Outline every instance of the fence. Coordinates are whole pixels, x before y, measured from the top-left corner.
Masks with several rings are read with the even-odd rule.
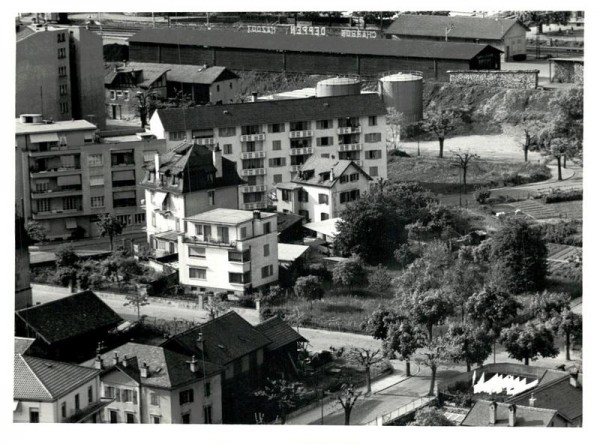
[[[428,405],[435,401],[436,397],[421,397],[409,403],[383,415],[382,415],[364,425],[381,426],[385,425],[395,420],[413,412],[418,409]]]

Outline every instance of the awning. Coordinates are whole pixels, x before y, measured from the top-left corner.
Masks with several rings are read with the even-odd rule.
[[[335,218],[322,221],[308,223],[302,226],[304,228],[309,229],[321,234],[323,234],[329,237],[336,237],[339,232],[336,226],[337,222],[341,221],[341,218]]]
[[[163,203],[168,194],[169,193],[165,192],[155,191],[157,192],[154,192],[152,200],[154,205],[158,206],[162,206]]]
[[[158,153],[155,151],[145,151],[143,154],[144,160],[145,162],[154,161],[155,155]]]
[[[30,142],[33,143],[54,142],[58,142],[59,140],[57,133],[45,133],[41,134],[30,134]]]
[[[136,192],[134,191],[120,191],[122,192],[117,192],[113,193],[113,199],[131,199],[131,198],[135,199],[136,197]]]
[[[126,171],[119,171],[113,172],[113,177],[112,175],[113,180],[118,181],[131,180],[135,180],[135,171],[133,170],[128,170]]]
[[[75,218],[69,218],[65,219],[65,225],[66,229],[75,229],[77,228],[77,224]]]
[[[59,186],[80,185],[81,185],[81,176],[79,175],[71,175],[69,176],[61,176],[57,177],[57,185]]]

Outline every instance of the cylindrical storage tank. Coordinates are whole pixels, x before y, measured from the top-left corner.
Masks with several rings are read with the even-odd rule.
[[[423,76],[421,72],[399,72],[399,73],[388,75],[381,78],[378,83],[378,88],[379,94],[382,98],[386,107],[392,107],[398,112],[403,114],[408,123],[413,123],[423,119]]]
[[[335,77],[333,78],[323,80],[317,83],[316,90],[316,97],[327,97],[334,96],[353,95],[361,93],[362,81],[358,78]]]

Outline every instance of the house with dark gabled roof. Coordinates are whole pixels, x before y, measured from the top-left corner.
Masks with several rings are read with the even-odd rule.
[[[274,316],[258,324],[255,328],[272,341],[266,348],[266,359],[270,374],[277,374],[285,379],[289,375],[297,376],[298,351],[302,343],[306,343],[309,341],[301,335],[282,319],[278,316]]]
[[[458,43],[471,43],[488,44],[504,52],[505,60],[523,60],[526,55],[526,33],[530,29],[517,19],[512,19],[484,17],[424,15],[403,14],[398,16],[390,26],[384,31],[387,38],[406,40],[433,41],[442,41]]]
[[[200,362],[208,362],[218,365],[223,369],[222,374],[223,423],[236,423],[242,415],[248,414],[253,415],[254,412],[241,411],[245,408],[246,395],[259,387],[264,381],[265,366],[270,364],[266,361],[267,347],[273,342],[269,338],[235,312],[231,311],[206,323],[190,329],[167,340],[161,345],[162,348],[187,355],[195,355]]]
[[[95,369],[73,364],[34,357],[14,353],[13,422],[44,423],[52,423],[67,422],[72,423],[91,422],[95,423],[104,422],[103,409],[112,402],[112,398],[104,398],[99,395],[99,371]]]
[[[148,162],[145,166],[145,176],[140,186],[145,189],[145,200],[147,240],[157,256],[177,253],[177,235],[185,231],[184,218],[213,209],[219,208],[238,209],[238,186],[244,183],[237,173],[235,164],[230,160],[222,157],[222,151],[218,145],[209,146],[193,143],[183,142],[162,156],[157,154],[153,162]]]
[[[277,184],[277,211],[282,212],[289,212],[303,216],[306,222],[317,222],[339,217],[348,204],[360,198],[371,186],[373,180],[353,159],[340,159],[312,156],[304,163],[291,182]]]
[[[185,354],[157,346],[129,342],[118,347],[100,354],[81,365],[97,369],[100,374],[100,392],[106,397],[114,400],[112,404],[105,409],[104,416],[109,423],[177,424],[185,423],[196,424],[222,423],[221,386],[221,375],[222,369],[219,365],[199,359],[198,355]]]
[[[460,426],[483,427],[568,427],[568,421],[560,413],[553,409],[518,405],[511,403],[502,403],[493,401],[481,400],[477,400],[461,423]]]
[[[16,336],[35,338],[35,342],[28,348],[28,354],[71,362],[78,362],[93,355],[99,341],[103,340],[119,325],[125,321],[92,291],[87,290],[53,301],[16,311],[15,316]]]

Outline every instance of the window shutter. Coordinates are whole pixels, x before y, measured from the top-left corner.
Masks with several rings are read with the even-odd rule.
[[[133,403],[137,404],[138,400],[137,402],[137,391],[135,390],[133,390]]]
[[[189,391],[189,402],[192,403],[194,402],[194,391],[195,390],[191,389]]]
[[[115,397],[117,402],[120,402],[121,400],[121,392],[120,388],[116,388],[115,386]]]

